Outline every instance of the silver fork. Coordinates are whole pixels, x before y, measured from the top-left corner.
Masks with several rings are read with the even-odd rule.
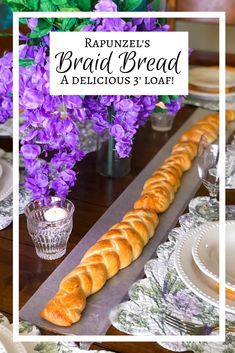
[[[168,314],[167,313],[164,317],[165,323],[175,328],[188,335],[208,335],[212,333],[214,331],[219,330],[219,325],[217,324],[213,325],[209,325],[205,324],[205,325],[196,324],[177,318],[172,316]],[[235,326],[231,326],[233,327],[226,327],[226,331],[229,332],[235,332]]]

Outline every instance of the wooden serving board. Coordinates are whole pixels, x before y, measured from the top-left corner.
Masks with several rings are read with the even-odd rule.
[[[115,276],[107,282],[105,286],[99,292],[88,298],[86,307],[79,322],[70,327],[62,327],[56,326],[40,318],[39,313],[56,292],[60,281],[76,266],[77,266],[86,250],[99,239],[101,235],[107,231],[111,226],[120,221],[124,214],[132,208],[135,201],[139,196],[145,181],[153,172],[157,168],[161,165],[166,157],[170,154],[172,147],[178,140],[181,135],[192,126],[194,122],[211,112],[201,109],[197,109],[178,131],[174,134],[158,153],[112,205],[82,239],[58,267],[40,287],[20,311],[20,318],[28,321],[48,331],[54,332],[55,334],[72,335],[104,335],[110,325],[109,314],[111,309],[116,305],[127,298],[129,288],[135,281],[143,276],[143,269],[146,262],[155,255],[156,250],[159,244],[166,240],[169,232],[176,224],[179,217],[185,209],[189,201],[195,194],[201,183],[198,174],[196,162],[193,166],[183,177],[181,186],[172,205],[165,213],[160,216],[160,222],[155,235],[144,249],[142,255],[128,267],[122,270]]]

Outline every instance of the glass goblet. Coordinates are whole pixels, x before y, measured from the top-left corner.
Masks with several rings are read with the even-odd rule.
[[[215,221],[219,219],[219,203],[217,199],[217,195],[219,190],[219,146],[215,144],[206,144],[204,139],[202,139],[199,144],[198,153],[198,159],[197,163],[199,176],[201,179],[203,184],[207,189],[209,193],[209,198],[208,200],[198,204],[196,208],[196,211],[199,216],[201,216],[209,221]]]

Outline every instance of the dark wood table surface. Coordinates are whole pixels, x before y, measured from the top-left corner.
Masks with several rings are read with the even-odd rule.
[[[96,173],[95,167],[96,161],[96,153],[92,153],[86,156],[76,169],[79,171],[77,182],[75,186],[69,195],[69,199],[74,203],[75,207],[74,224],[73,231],[69,240],[67,253],[69,253],[72,249],[106,210],[145,166],[155,155],[166,141],[175,133],[184,122],[193,112],[195,108],[186,105],[177,115],[174,122],[173,129],[168,133],[159,133],[152,130],[149,122],[139,130],[135,139],[132,157],[132,165],[131,172],[128,176],[118,179],[111,179],[102,177]],[[22,306],[32,295],[40,285],[58,265],[63,259],[52,261],[43,261],[36,256],[33,245],[27,231],[26,226],[25,218],[22,214],[20,217],[20,306]],[[12,246],[14,235],[12,232],[12,225],[4,230],[0,231],[0,311],[12,321]],[[96,349],[105,349],[123,353],[164,353],[171,352],[159,346],[157,343],[145,343],[114,342],[110,343],[94,343],[91,348]],[[195,50],[191,58],[191,63],[196,64],[213,65],[218,63],[218,56],[214,53],[201,54]],[[9,138],[0,137],[0,147],[7,151],[12,151],[12,140]],[[2,37],[0,40],[0,56],[4,52],[2,51],[11,49],[11,41]],[[227,195],[227,203],[231,204],[235,204],[235,191],[229,191]],[[111,326],[106,334],[110,335],[121,335],[123,334]],[[202,187],[198,190],[197,195],[206,195],[207,191]],[[234,56],[228,56],[228,65],[234,64]]]

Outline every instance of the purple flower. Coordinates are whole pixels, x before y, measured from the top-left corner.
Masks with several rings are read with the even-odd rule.
[[[122,138],[125,136],[125,132],[122,126],[118,124],[116,124],[112,126],[111,129],[111,135],[115,136],[117,139]]]
[[[182,290],[178,290],[175,294],[170,293],[166,295],[166,299],[172,306],[173,310],[183,312],[185,318],[190,319],[199,314],[200,310],[200,301],[197,297],[193,296],[192,297],[191,291],[190,291],[186,289],[180,289]]]
[[[36,109],[40,107],[43,103],[44,99],[43,93],[35,89],[32,89],[26,88],[23,94],[21,103],[22,107],[24,107],[28,109]]]
[[[96,4],[95,9],[95,11],[106,12],[116,12],[117,10],[117,6],[113,1],[109,0],[99,0],[98,4]]]
[[[128,157],[131,151],[131,145],[126,142],[122,143],[124,142],[117,142],[116,145],[116,149],[118,153],[121,158],[124,158]]]
[[[32,19],[28,19],[27,22],[28,27],[32,30],[30,31],[33,31],[35,27],[36,27],[38,23],[38,19],[36,18],[30,18]]]
[[[24,158],[27,159],[34,159],[40,155],[41,151],[41,149],[39,145],[30,144],[26,144],[21,147],[21,152]]]
[[[64,96],[64,102],[67,108],[72,109],[76,108],[80,108],[82,104],[82,99],[78,96],[72,95],[74,96]]]
[[[95,131],[98,132],[102,132],[104,129],[109,128],[109,124],[106,118],[106,117],[101,114],[96,113],[92,115],[92,119],[94,126]]]

